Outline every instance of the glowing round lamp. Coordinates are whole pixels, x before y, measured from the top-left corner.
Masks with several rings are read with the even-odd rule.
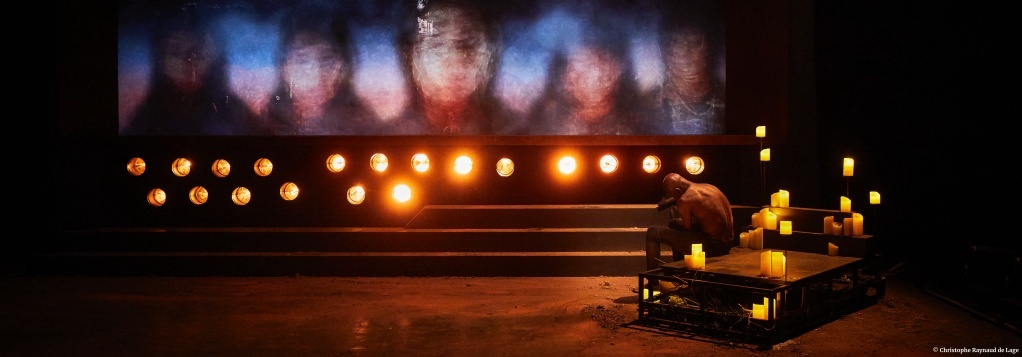
[[[643,159],[642,166],[643,170],[648,173],[655,173],[659,171],[661,167],[661,162],[659,158],[653,155],[648,155]]]
[[[230,174],[231,167],[230,163],[224,159],[215,160],[212,166],[212,170],[213,174],[217,177],[225,177]]]
[[[363,187],[355,185],[349,188],[346,194],[348,202],[353,205],[357,205],[363,203],[366,197],[366,193]]]
[[[399,184],[394,187],[393,192],[393,198],[399,202],[407,202],[411,197],[411,191],[408,186],[403,184]]]
[[[567,156],[560,159],[557,166],[559,171],[563,174],[568,174],[572,173],[576,170],[577,166],[576,160],[572,157]]]
[[[600,162],[600,170],[606,173],[614,172],[617,168],[619,164],[618,160],[615,156],[608,154],[601,157]]]
[[[167,195],[162,189],[158,188],[154,188],[148,193],[147,198],[148,203],[153,206],[158,207],[163,205],[166,201]]]
[[[244,187],[238,187],[232,191],[232,200],[235,204],[240,206],[245,205],[249,203],[251,199],[251,194],[250,190]]]
[[[177,158],[172,164],[172,170],[173,174],[180,177],[187,176],[190,172],[191,162],[184,158]]]
[[[381,153],[377,153],[371,156],[370,165],[372,169],[378,172],[382,172],[386,170],[389,165],[389,161],[386,155]]]
[[[134,176],[139,176],[144,173],[146,168],[146,164],[144,160],[138,157],[130,159],[127,165],[127,169],[130,174]]]
[[[207,189],[201,186],[197,186],[192,188],[189,192],[189,199],[193,204],[198,205],[204,204],[208,199],[208,193]]]
[[[456,159],[454,165],[454,171],[459,174],[464,175],[469,173],[472,169],[473,163],[471,159],[467,156],[461,156]]]
[[[503,158],[497,161],[496,170],[499,176],[503,177],[507,177],[511,175],[514,171],[514,164],[512,160],[508,158]]]
[[[411,162],[413,169],[418,172],[423,172],[427,171],[430,165],[430,161],[426,154],[420,153],[416,153],[418,154],[413,155]]]
[[[285,200],[290,201],[295,199],[299,193],[299,188],[295,183],[291,182],[286,182],[281,186],[279,191],[281,196]]]
[[[338,154],[333,154],[328,157],[326,162],[326,166],[328,171],[336,173],[342,171],[344,168],[346,163],[345,159],[342,155]]]
[[[686,159],[685,163],[685,167],[688,173],[693,175],[697,175],[703,172],[704,168],[705,168],[703,159],[697,156],[693,156]]]
[[[272,173],[273,167],[273,163],[269,159],[265,158],[260,158],[255,162],[254,166],[254,170],[257,175],[262,176],[267,176]]]

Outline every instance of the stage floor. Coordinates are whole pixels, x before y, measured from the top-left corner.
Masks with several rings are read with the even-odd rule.
[[[263,355],[542,356],[645,356],[709,355],[718,356],[809,355],[929,355],[941,348],[1020,348],[1019,335],[974,316],[922,290],[894,274],[888,277],[887,294],[878,303],[758,352],[755,346],[730,344],[672,332],[654,330],[637,324],[636,277],[542,277],[514,278],[430,277],[340,278],[318,277],[189,278],[159,277],[0,277],[0,355],[21,356]]]

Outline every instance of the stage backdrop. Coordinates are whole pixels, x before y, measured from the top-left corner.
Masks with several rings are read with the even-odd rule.
[[[301,1],[232,0],[145,1],[131,0],[118,3],[118,132],[120,136],[319,135],[396,136],[405,135],[727,135],[725,109],[725,18],[720,1],[666,0],[631,1],[523,0],[493,1],[395,0]]]

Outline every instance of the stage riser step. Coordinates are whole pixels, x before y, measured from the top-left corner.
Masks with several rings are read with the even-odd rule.
[[[181,256],[101,256],[54,256],[34,257],[26,262],[21,275],[38,276],[270,276],[345,276],[354,277],[435,276],[523,277],[528,276],[559,277],[612,276],[630,276],[645,270],[644,256],[639,251],[615,255],[392,255],[288,256],[284,255],[240,256],[195,255]]]
[[[665,222],[669,217],[668,212],[658,212],[655,205],[645,204],[641,205],[511,205],[507,206],[493,205],[480,206],[462,205],[433,205],[424,207],[403,227],[412,229],[421,228],[517,228],[521,229],[536,228],[601,228],[624,227],[647,227]]]
[[[483,230],[415,230],[393,229],[346,229],[285,231],[277,229],[259,230],[248,229],[238,230],[129,230],[68,232],[59,237],[37,242],[39,252],[247,252],[287,252],[306,251],[329,252],[454,252],[514,252],[623,251],[644,249],[645,228],[608,228],[602,229]]]

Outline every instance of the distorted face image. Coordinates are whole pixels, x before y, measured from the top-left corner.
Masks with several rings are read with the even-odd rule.
[[[212,60],[210,40],[207,36],[189,31],[177,31],[170,34],[161,45],[161,71],[169,79],[176,89],[184,93],[194,93],[203,85],[203,81],[209,69]]]
[[[708,70],[708,45],[704,34],[692,31],[684,31],[673,34],[666,50],[665,62],[668,79],[673,85],[683,99],[688,100],[702,100],[711,92],[710,74]]]
[[[493,50],[486,36],[486,30],[480,20],[467,11],[456,7],[448,6],[434,9],[425,14],[424,20],[432,23],[432,30],[418,34],[412,49],[412,73],[420,92],[427,103],[448,106],[460,105],[468,100],[473,93],[485,86],[489,79]]]
[[[311,115],[316,115],[323,110],[323,106],[335,95],[339,85],[348,71],[347,64],[334,44],[317,34],[309,32],[297,34],[287,48],[287,52],[283,68],[283,72],[289,95],[299,111]]]
[[[616,58],[609,51],[593,47],[583,47],[568,55],[565,71],[562,78],[564,89],[569,98],[576,107],[583,110],[582,117],[592,119],[607,113],[614,107],[616,91],[622,72],[622,63]]]

